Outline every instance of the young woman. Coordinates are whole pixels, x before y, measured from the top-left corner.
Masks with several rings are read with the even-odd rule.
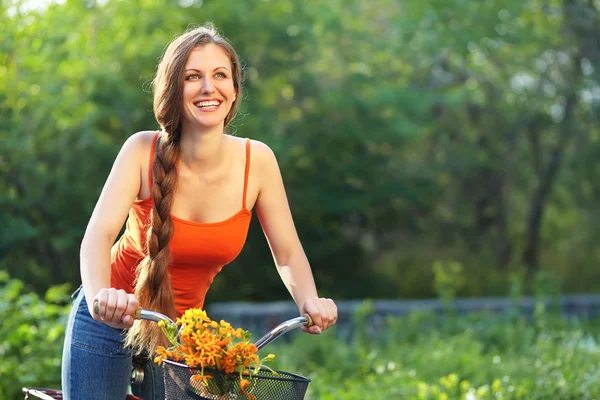
[[[307,332],[317,334],[334,325],[337,319],[337,309],[333,301],[318,296],[310,266],[296,232],[276,159],[270,147],[260,142],[227,135],[225,129],[234,117],[242,93],[240,63],[237,54],[229,43],[209,25],[188,31],[174,40],[168,47],[159,65],[154,82],[154,114],[162,130],[137,132],[126,141],[117,157],[91,217],[81,247],[81,268],[82,288],[77,291],[68,324],[64,350],[62,382],[65,399],[124,399],[127,391],[133,354],[151,354],[163,336],[154,324],[134,322],[132,314],[140,306],[176,318],[190,307],[203,308],[205,296],[215,275],[238,256],[245,242],[252,213],[255,209],[272,251],[278,272],[301,312],[309,314],[315,323]],[[154,368],[145,377],[144,399],[164,399],[160,369]],[[117,237],[126,219],[126,230],[115,244]]]

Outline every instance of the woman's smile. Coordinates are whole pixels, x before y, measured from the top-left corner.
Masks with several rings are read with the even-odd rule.
[[[200,100],[193,104],[201,110],[206,112],[207,111],[214,111],[219,108],[222,102],[219,100]]]
[[[211,99],[207,100],[201,100],[193,104],[203,112],[210,112],[215,111],[218,109],[222,102],[221,100],[216,100]]]

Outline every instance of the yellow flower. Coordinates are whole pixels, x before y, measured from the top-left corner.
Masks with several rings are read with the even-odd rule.
[[[496,392],[500,390],[502,388],[502,384],[500,380],[498,379],[494,379],[492,383],[492,391]]]
[[[231,329],[231,324],[223,320],[221,320],[220,323],[221,327],[225,329]]]
[[[196,374],[189,378],[193,381],[202,381],[206,383],[207,380],[211,378],[211,376],[210,375]]]
[[[251,382],[247,379],[242,379],[240,382],[240,387],[243,391],[251,385]]]
[[[448,389],[451,389],[457,385],[458,381],[458,376],[455,374],[450,374],[450,375],[440,378],[440,384]]]
[[[476,392],[477,396],[482,397],[487,396],[489,393],[489,387],[486,385],[485,385],[478,388],[477,388]]]
[[[468,380],[464,380],[460,382],[460,387],[461,393],[465,393],[469,391],[470,387],[471,386],[469,381]]]
[[[261,361],[258,356],[256,347],[250,341],[250,333],[240,328],[234,329],[231,324],[223,320],[218,323],[210,319],[204,310],[198,309],[189,309],[173,324],[165,323],[161,324],[162,330],[169,339],[173,346],[168,349],[159,346],[154,361],[159,364],[166,359],[182,362],[199,371],[192,377],[193,381],[205,381],[212,377],[204,372],[204,368],[217,369],[227,374],[239,373],[240,387],[249,399],[256,398],[252,395],[244,391],[252,385],[248,379],[243,379],[241,375],[248,375],[257,374],[263,361],[272,361],[276,355],[270,354]],[[179,330],[180,343],[176,341],[175,334]]]
[[[429,392],[429,390],[428,386],[425,382],[421,381],[417,384],[419,400],[420,399],[424,399],[428,396]]]

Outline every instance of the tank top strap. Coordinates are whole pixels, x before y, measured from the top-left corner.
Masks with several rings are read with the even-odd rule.
[[[243,202],[242,206],[245,211],[246,209],[246,198],[248,182],[249,173],[250,165],[250,149],[251,147],[249,138],[246,138],[246,154],[245,175],[244,179],[243,198]]]
[[[156,147],[157,141],[160,131],[157,131],[154,137],[152,142],[149,160],[148,173],[149,189],[152,194],[152,186],[153,181],[152,176],[152,172]]]

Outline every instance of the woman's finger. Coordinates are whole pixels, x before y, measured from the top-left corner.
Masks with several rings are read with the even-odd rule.
[[[310,327],[306,331],[313,334],[321,334],[326,327],[324,321],[324,316],[326,311],[322,304],[320,299],[310,299],[305,302],[304,308],[305,312],[309,314],[313,320],[314,326]]]
[[[122,316],[121,321],[126,328],[130,328],[133,324],[134,320],[133,316],[139,307],[139,303],[135,295],[131,294],[127,294],[127,306]]]
[[[310,299],[305,302],[303,306],[304,312],[310,315],[313,321],[313,327],[309,328],[308,332],[315,333],[319,333],[315,327],[321,328],[322,324],[321,316],[317,306],[315,303],[315,299]]]
[[[104,320],[105,309],[107,302],[108,296],[105,290],[103,289],[98,292],[98,293],[93,300],[93,304],[92,317],[96,320],[100,321]]]
[[[108,296],[105,308],[105,312],[103,316],[104,320],[108,322],[113,322],[115,313],[117,308],[118,298],[118,294],[115,288],[111,288],[106,290]]]
[[[128,307],[128,294],[123,290],[117,290],[115,293],[116,299],[114,312],[110,321],[114,323],[120,323],[122,320],[124,314]]]
[[[325,313],[326,317],[324,318],[325,328],[326,329],[330,328],[331,326],[335,325],[335,324],[337,320],[337,307],[333,301],[334,300],[328,299],[323,299],[322,303],[325,310]]]

